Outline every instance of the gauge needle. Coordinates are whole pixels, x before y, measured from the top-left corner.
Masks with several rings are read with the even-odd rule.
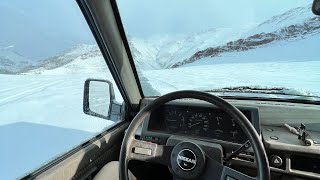
[[[190,125],[189,124],[189,128],[190,128],[201,123],[202,122],[197,122],[197,123]]]

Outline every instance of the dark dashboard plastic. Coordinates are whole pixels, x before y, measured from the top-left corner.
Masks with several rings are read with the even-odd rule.
[[[235,143],[242,144],[248,140],[241,128],[235,120],[229,115],[224,111],[220,109],[211,107],[201,107],[181,105],[166,105],[159,108],[152,113],[148,121],[147,130],[150,131],[179,135],[184,135],[201,138],[210,139],[215,139]],[[259,120],[257,114],[257,109],[247,108],[240,108],[245,115],[251,122],[255,122],[257,130],[259,130],[259,123],[257,123]]]
[[[227,145],[226,153],[230,152],[238,147],[247,140],[241,128],[222,110],[208,103],[194,103],[186,101],[175,101],[166,104],[166,106],[162,107],[155,111],[145,120],[142,128],[141,137],[144,140],[161,144],[165,144],[168,138],[173,135],[178,135],[190,137],[210,142],[218,142]],[[249,119],[259,134],[261,134],[260,120],[259,117],[258,108],[242,106],[237,106]],[[176,118],[170,120],[181,120],[174,126],[179,126],[174,129],[165,121],[171,116]],[[237,131],[236,137],[233,139],[233,132]],[[217,117],[221,118],[219,127],[218,124]],[[221,132],[222,130],[222,135],[216,134],[217,130]],[[203,129],[209,126],[209,128],[207,132]],[[146,105],[149,101],[145,101],[146,104],[142,104],[142,107]]]
[[[302,119],[305,122],[319,122],[318,117],[320,108],[317,106],[289,103],[268,102],[238,101],[231,101],[246,115],[256,129],[262,136],[269,159],[272,172],[284,174],[294,177],[301,177],[305,179],[311,178],[320,179],[319,166],[320,168],[320,146],[305,146],[291,133],[280,125],[284,123],[295,123]],[[222,112],[215,107],[206,103],[201,103],[201,101],[181,100],[168,103],[166,107],[162,107],[150,115],[144,122],[140,136],[144,140],[150,141],[161,144],[165,144],[168,138],[174,135],[197,139],[202,141],[221,144],[224,150],[224,155],[228,154],[233,150],[240,146],[241,142],[244,142],[246,138],[239,134],[241,141],[230,139],[230,136],[223,137],[219,137],[211,133],[216,130],[217,126],[211,126],[212,122],[217,124],[216,117]],[[248,151],[239,155],[236,159],[232,160],[232,164],[244,167],[248,167],[255,168],[254,157],[250,149]],[[165,119],[170,120],[170,114],[167,118],[169,112],[173,110],[178,112],[173,114],[181,114],[176,117],[183,116],[183,123],[178,123],[178,129],[172,128],[170,123],[165,124]],[[271,158],[275,156],[280,157],[284,163],[280,166],[274,166]],[[226,116],[223,126],[224,130],[228,131],[233,122]],[[320,133],[313,131],[312,135],[315,141],[320,142]],[[152,101],[152,99],[141,102],[141,108]],[[208,124],[212,132],[206,133],[203,129]],[[196,116],[199,121],[194,121],[194,118],[188,119],[192,116]],[[318,129],[314,126],[307,126],[311,129]],[[276,140],[272,139],[274,135],[279,138]],[[200,121],[201,126],[195,124]],[[208,117],[209,123],[205,122]],[[308,161],[309,165],[304,166]],[[211,116],[207,114],[211,112]]]

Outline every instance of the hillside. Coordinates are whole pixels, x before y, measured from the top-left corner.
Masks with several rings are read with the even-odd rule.
[[[320,39],[320,18],[312,14],[310,10],[310,6],[305,6],[307,7],[296,8],[281,15],[275,16],[269,20],[262,23],[249,32],[256,33],[245,38],[239,39],[235,41],[231,41],[223,45],[211,47],[197,52],[195,53],[189,58],[174,64],[172,67],[173,68],[188,64],[205,58],[215,60],[225,56],[230,56],[235,57],[232,53],[242,54],[248,51],[255,49],[252,53],[256,54],[255,59],[258,62],[260,56],[265,61],[263,54],[259,54],[254,52],[275,49],[271,51],[265,52],[271,54],[278,60],[281,60],[281,57],[285,54],[284,58],[295,58],[291,60],[297,60],[298,56],[292,56],[292,52],[288,52],[288,48],[299,45],[301,48],[303,43],[307,42],[309,49],[304,47],[304,51],[299,51],[299,57],[306,58],[312,56],[312,60],[314,60],[315,50],[315,42],[310,44],[311,39]],[[285,49],[287,53],[278,49],[279,47]],[[277,47],[277,49],[271,47],[273,46]],[[233,58],[238,60],[238,58]]]
[[[70,50],[63,53],[54,57],[48,59],[39,64],[34,66],[30,66],[22,70],[21,73],[26,74],[67,74],[78,73],[80,74],[85,73],[108,72],[108,70],[103,57],[97,45],[78,45]]]
[[[13,51],[11,47],[8,47],[4,48],[0,48],[0,74],[12,74],[18,71],[22,68],[32,65],[32,61],[31,63],[30,60],[26,58],[14,51]]]
[[[246,31],[247,29],[243,29],[236,31],[230,28],[221,28],[219,29],[211,29],[204,31],[190,34],[186,36],[182,37],[161,37],[149,39],[144,40],[132,37],[129,37],[129,43],[134,58],[137,66],[138,66],[145,70],[152,69],[166,69],[171,67],[175,64],[180,62],[185,59],[188,58],[198,51],[212,46],[216,46],[221,45],[232,40],[235,40],[242,36]]]
[[[320,38],[320,18],[312,14],[310,10],[310,6],[296,8],[282,14],[275,16],[251,29],[244,29],[236,31],[230,28],[212,29],[196,33],[190,34],[184,37],[169,37],[167,36],[150,39],[141,39],[134,37],[128,36],[129,43],[136,66],[143,71],[148,70],[155,70],[172,68],[176,68],[182,66],[186,66],[215,63],[244,62],[269,61],[279,61],[318,60],[314,55],[317,49],[314,45],[316,40]],[[78,45],[72,49],[54,57],[48,59],[37,65],[29,66],[21,71],[24,72],[30,72],[36,74],[48,73],[77,72],[94,72],[98,70],[106,70],[105,66],[103,58],[97,46],[93,45]],[[89,62],[93,67],[98,68],[94,70],[85,68]],[[301,44],[305,44],[303,52],[300,51]]]
[[[196,52],[192,56],[177,63],[171,66],[173,68],[188,64],[205,58],[215,60],[220,57],[231,55],[230,53],[237,53],[237,54],[255,49],[257,51],[251,51],[254,52],[273,49],[272,46],[279,48],[286,49],[291,46],[296,46],[305,42],[310,44],[309,49],[305,48],[299,52],[301,60],[307,58],[306,56],[314,55],[315,53],[308,54],[306,51],[316,52],[314,45],[316,43],[309,43],[313,39],[320,39],[320,18],[312,14],[310,10],[310,6],[305,6],[307,7],[296,8],[281,15],[275,16],[269,20],[259,25],[250,32],[256,33],[245,38],[239,39],[235,41],[231,41],[221,46],[215,46]],[[264,55],[267,53],[271,53],[278,61],[282,57],[289,61],[294,51],[282,51],[276,48],[275,51],[269,51],[265,53],[255,54],[258,61],[262,58],[265,62]],[[292,61],[297,59],[296,56]],[[317,57],[310,57],[313,59]]]

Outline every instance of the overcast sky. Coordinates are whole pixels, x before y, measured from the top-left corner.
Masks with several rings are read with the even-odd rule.
[[[312,3],[312,0],[228,0],[147,0],[117,0],[118,5],[124,26],[129,35],[146,38],[154,35],[169,34],[189,34],[189,33],[202,31],[211,28],[240,28],[249,26],[255,23],[260,23],[275,15],[280,14],[286,11],[299,6],[305,6]]]
[[[124,25],[128,35],[135,36],[141,38],[148,38],[154,36],[160,36],[164,34],[171,35],[182,35],[207,30],[211,28],[242,28],[255,23],[259,23],[269,18],[274,15],[282,13],[295,7],[311,4],[313,0],[205,0],[117,0]],[[0,0],[0,49],[11,47],[10,49],[30,59],[37,60],[44,59],[55,55],[73,47],[78,44],[94,44],[95,42],[86,22],[75,0],[32,0],[28,1],[14,0]]]

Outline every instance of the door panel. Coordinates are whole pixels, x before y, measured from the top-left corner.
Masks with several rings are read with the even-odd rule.
[[[125,129],[127,129],[129,122],[123,122],[118,124],[113,128],[107,131],[98,137],[79,147],[49,164],[43,167],[31,174],[23,178],[23,180],[32,179],[50,179],[54,180],[59,179],[59,180],[70,179],[89,179],[93,177],[107,162],[118,159],[120,149]]]

